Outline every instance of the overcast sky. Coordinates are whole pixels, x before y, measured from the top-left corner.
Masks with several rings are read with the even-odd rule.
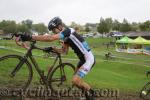
[[[0,21],[4,19],[7,20],[14,20],[18,22],[19,22],[26,19],[31,19],[36,23],[43,22],[46,24],[48,23],[50,19],[56,16],[59,16],[66,24],[70,24],[73,21],[80,24],[84,24],[88,22],[93,23],[98,23],[101,16],[102,17],[104,18],[111,17],[114,19],[119,19],[117,20],[122,21],[124,17],[125,18],[129,21],[131,22],[135,21],[136,22],[142,22],[148,20],[150,20],[150,0],[0,0]]]

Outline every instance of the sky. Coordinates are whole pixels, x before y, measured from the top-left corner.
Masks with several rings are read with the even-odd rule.
[[[43,22],[47,25],[50,20],[51,19],[56,16],[58,16],[63,20],[65,24],[69,25],[71,22],[75,22],[79,24],[83,25],[86,23],[98,23],[100,19],[100,17],[107,18],[107,17],[111,17],[120,21],[120,22],[125,18],[130,22],[143,22],[147,20],[150,20],[150,0],[0,0],[0,21],[3,20],[14,20],[19,23],[23,20],[29,19],[33,20],[34,23],[39,23]]]

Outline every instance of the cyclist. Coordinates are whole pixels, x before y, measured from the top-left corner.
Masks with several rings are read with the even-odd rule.
[[[79,88],[86,91],[85,95],[87,99],[88,100],[94,100],[94,95],[93,97],[94,92],[91,88],[90,85],[83,81],[82,78],[90,71],[92,67],[95,63],[95,60],[90,48],[89,47],[87,43],[83,38],[82,36],[81,36],[72,28],[65,27],[65,26],[62,21],[59,17],[55,17],[49,22],[48,27],[49,31],[51,31],[55,34],[51,35],[40,35],[36,36],[26,35],[22,35],[21,37],[23,41],[28,41],[32,39],[32,40],[43,41],[51,42],[55,40],[62,40],[63,42],[63,48],[60,50],[59,48],[59,52],[67,52],[69,49],[70,46],[74,51],[78,57],[80,61],[79,62],[77,66],[76,72],[73,77],[72,80],[73,84],[77,86]],[[87,92],[91,94],[89,95],[87,95]]]

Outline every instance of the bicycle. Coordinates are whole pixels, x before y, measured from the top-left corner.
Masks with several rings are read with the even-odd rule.
[[[5,83],[1,84],[4,85],[4,84],[6,85],[2,87],[4,87],[12,89],[16,88],[18,89],[22,89],[23,91],[27,90],[32,80],[33,76],[33,65],[40,78],[40,83],[46,87],[46,89],[50,89],[54,92],[56,92],[58,88],[59,89],[69,88],[73,85],[68,83],[67,73],[71,70],[73,75],[75,71],[75,66],[70,63],[64,62],[62,62],[61,54],[57,52],[53,49],[51,47],[41,48],[36,46],[36,41],[30,41],[30,46],[28,47],[25,42],[18,40],[21,38],[19,38],[21,34],[13,34],[12,39],[15,35],[16,39],[15,40],[17,45],[21,46],[27,49],[27,51],[24,56],[17,55],[15,54],[7,55],[0,57],[0,69],[1,71],[5,70],[5,72],[9,72],[6,76],[5,74],[7,73],[3,73],[4,77],[8,78],[6,80],[10,80],[7,82],[5,82],[5,80],[1,80]],[[56,55],[55,59],[52,65],[49,69],[47,75],[45,75],[43,70],[40,69],[37,62],[33,56],[31,51],[35,49],[40,50],[44,52],[49,54],[51,53]],[[23,75],[25,77],[20,77]],[[55,64],[58,63],[58,65]],[[9,70],[9,71],[6,70],[10,69]],[[19,43],[22,42],[21,44]],[[30,62],[29,60],[30,58]]]
[[[145,100],[149,100],[150,98],[150,94],[149,96],[150,92],[150,81],[146,83],[143,87],[140,92],[140,98],[144,99]],[[147,78],[148,76],[150,73],[150,72],[147,72]]]

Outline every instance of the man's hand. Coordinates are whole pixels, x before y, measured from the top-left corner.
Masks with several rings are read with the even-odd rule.
[[[21,40],[24,41],[28,41],[32,40],[32,35],[28,34],[22,34],[20,37]]]

